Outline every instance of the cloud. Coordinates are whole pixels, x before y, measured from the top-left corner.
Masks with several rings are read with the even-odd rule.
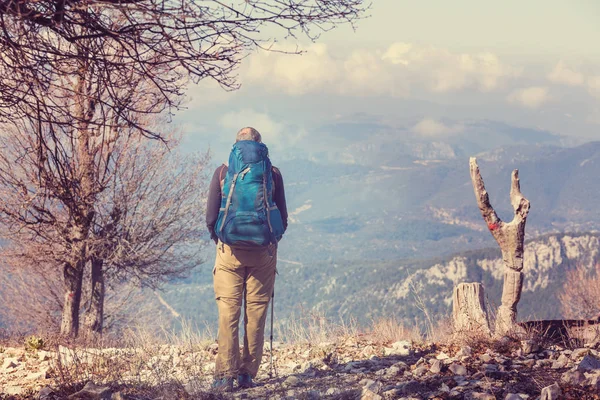
[[[500,87],[503,81],[520,74],[520,70],[502,63],[494,53],[486,52],[473,54],[463,53],[453,53],[447,50],[430,46],[426,47],[419,47],[406,43],[394,43],[384,53],[382,60],[406,69],[412,77],[421,80],[432,92],[447,92],[473,88],[485,92],[491,91]]]
[[[256,53],[251,57],[243,81],[262,85],[266,84],[278,89],[282,89],[290,95],[301,95],[317,91],[324,86],[331,85],[339,79],[340,73],[340,64],[330,56],[326,44],[313,44],[302,55],[284,54],[275,52],[261,51]],[[295,49],[284,49],[283,51],[295,52]]]
[[[463,126],[460,125],[448,126],[436,120],[429,118],[425,118],[417,123],[412,129],[412,131],[418,134],[423,136],[432,137],[445,136],[457,133],[463,130]]]
[[[497,55],[487,52],[473,54],[461,53],[453,53],[445,49],[419,46],[408,43],[397,42],[384,49],[358,49],[342,56],[334,56],[324,44],[311,45],[302,56],[263,52],[255,54],[249,61],[247,70],[243,75],[243,81],[252,85],[285,92],[292,95],[301,95],[311,93],[322,93],[366,95],[387,95],[395,97],[407,97],[412,89],[422,89],[432,92],[441,93],[471,89],[486,92],[501,89],[506,81],[520,74],[520,70],[501,62]]]
[[[514,91],[510,93],[507,99],[509,103],[516,104],[529,108],[534,109],[538,108],[549,101],[551,98],[547,87],[542,87],[534,86],[536,87],[531,87],[514,90]]]
[[[268,114],[255,111],[251,109],[243,109],[238,111],[233,111],[226,113],[220,118],[219,123],[222,127],[232,132],[232,136],[240,130],[241,128],[251,126],[258,130],[264,138],[271,142],[277,141],[284,131],[284,125],[272,119]]]
[[[309,133],[303,128],[293,125],[289,125],[278,120],[263,112],[259,112],[249,108],[227,112],[219,119],[219,125],[226,130],[231,132],[231,138],[234,138],[236,133],[242,128],[250,126],[258,130],[261,134],[263,140],[269,147],[269,149],[283,150],[287,150],[293,153],[295,146],[298,146]]]
[[[547,76],[548,80],[554,83],[567,85],[572,86],[579,86],[583,84],[585,80],[585,78],[583,74],[568,67],[564,61],[560,60],[551,72]]]
[[[600,75],[596,76],[593,76],[588,78],[587,83],[588,90],[590,94],[596,97],[600,98]]]

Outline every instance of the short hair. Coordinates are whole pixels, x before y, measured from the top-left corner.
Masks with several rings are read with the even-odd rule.
[[[262,139],[260,133],[255,129],[251,127],[245,127],[240,130],[237,134],[236,138],[236,142],[245,140],[249,140],[261,143]]]

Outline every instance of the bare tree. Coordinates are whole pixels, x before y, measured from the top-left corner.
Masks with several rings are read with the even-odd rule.
[[[52,121],[69,119],[70,111],[60,102],[46,99],[47,92],[62,91],[69,98],[81,97],[95,102],[95,107],[112,110],[131,125],[137,125],[136,116],[141,113],[157,114],[179,106],[182,92],[189,80],[213,79],[226,89],[237,88],[235,69],[243,58],[256,48],[272,49],[277,38],[294,38],[301,33],[314,41],[322,33],[341,23],[353,23],[366,13],[364,0],[240,0],[228,1],[160,0],[8,0],[0,3],[0,115],[10,120],[24,116]],[[123,101],[124,89],[132,87],[131,82],[150,82],[146,88],[136,88],[136,92],[144,91],[144,103]],[[90,82],[76,78],[91,71],[95,85],[106,88],[106,96],[99,97],[85,90]],[[72,123],[93,124],[81,111]],[[154,137],[160,134],[138,127]],[[46,105],[40,110],[39,103]],[[65,80],[57,77],[71,77]]]
[[[561,308],[565,317],[575,319],[594,319],[600,317],[600,264],[597,264],[591,268],[584,265],[579,265],[574,269],[567,272],[566,279],[559,297],[561,304]]]
[[[90,234],[84,241],[87,259],[83,262],[90,272],[89,289],[82,285],[80,296],[85,304],[79,304],[78,314],[84,314],[89,332],[101,332],[104,324],[105,294],[110,292],[113,304],[135,296],[143,288],[157,289],[164,282],[184,275],[200,262],[199,254],[202,247],[202,219],[207,182],[205,167],[209,156],[192,154],[185,155],[156,141],[148,141],[138,137],[120,141],[113,151],[117,161],[104,191],[97,197]],[[32,224],[32,230],[23,225],[8,224],[13,228],[11,246],[3,254],[3,277],[9,289],[2,292],[4,299],[19,298],[7,307],[7,314],[24,316],[53,331],[57,315],[61,315],[69,305],[62,298],[60,272],[65,261],[70,256],[68,239],[61,235],[61,226],[69,220],[69,212],[60,206],[52,207],[46,203],[44,211],[51,215],[55,224]],[[129,311],[128,307],[109,304],[111,310],[110,321],[113,325]],[[21,193],[7,191],[11,199],[22,202]],[[11,135],[6,138],[9,143],[21,136]]]
[[[518,170],[514,170],[511,177],[510,201],[514,211],[513,221],[506,223],[500,219],[491,204],[476,160],[473,156],[470,160],[470,172],[474,191],[481,214],[487,225],[490,232],[497,242],[501,249],[505,268],[503,289],[501,303],[496,318],[496,335],[503,335],[512,330],[515,326],[517,314],[517,305],[520,299],[523,282],[523,263],[525,228],[527,218],[530,208],[530,202],[521,194]]]
[[[90,250],[92,295],[88,315],[88,329],[95,332],[102,332],[102,322],[105,279],[114,282],[130,281],[141,287],[157,289],[166,281],[185,275],[202,261],[200,257],[204,237],[202,219],[204,214],[208,180],[206,167],[209,155],[191,155],[183,156],[180,152],[169,149],[156,142],[148,142],[139,137],[135,144],[124,150],[125,157],[117,168],[112,185],[99,198]]]
[[[52,335],[59,333],[63,306],[63,285],[60,266],[47,263],[35,264],[29,254],[25,254],[13,248],[3,250],[0,280],[0,300],[3,306],[0,310],[2,321],[10,326],[13,332],[41,332]],[[172,323],[171,312],[163,306],[150,289],[143,289],[132,282],[108,281],[104,298],[102,322],[104,331],[111,335],[119,335],[123,328],[134,325],[144,326],[150,329],[159,330]],[[84,320],[88,319],[89,300],[91,296],[91,277],[89,273],[90,264],[88,262],[81,297],[87,301],[82,302],[80,311]],[[86,329],[85,334],[90,334]]]

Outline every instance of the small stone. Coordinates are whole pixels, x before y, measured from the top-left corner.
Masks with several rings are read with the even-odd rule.
[[[341,392],[340,389],[332,387],[326,391],[326,395],[329,396],[333,396],[339,394]]]
[[[404,355],[410,355],[411,353],[411,343],[408,341],[399,341],[392,344],[392,348],[402,353],[404,353]]]
[[[361,393],[360,400],[383,400],[383,397],[367,389],[363,389],[363,390]]]
[[[16,358],[7,358],[3,360],[2,368],[3,370],[7,370],[15,368],[20,364]]]
[[[583,373],[578,370],[574,370],[576,371],[568,371],[564,373],[561,377],[561,382],[568,385],[574,386],[579,385],[585,381],[585,377]]]
[[[573,352],[571,354],[571,358],[574,360],[576,360],[585,356],[586,355],[590,354],[590,349],[586,348],[580,348],[573,350]]]
[[[542,389],[541,393],[540,400],[558,400],[560,397],[562,393],[560,388],[558,384],[554,382],[554,384],[546,387]]]
[[[398,368],[402,371],[407,370],[409,365],[404,362],[400,361],[394,364],[393,365],[393,366]]]
[[[583,383],[582,382],[582,386],[590,388],[592,390],[600,390],[600,374],[585,374],[587,377]]]
[[[565,361],[557,360],[553,362],[551,368],[554,369],[562,369],[566,367],[566,363]]]
[[[430,368],[430,372],[434,374],[438,374],[441,372],[443,363],[439,360],[435,360],[432,364]]]
[[[523,340],[525,341],[521,341],[521,348],[524,354],[528,354],[537,352],[541,349],[540,348],[538,343],[532,340]]]
[[[450,365],[449,369],[454,375],[458,375],[462,376],[467,375],[467,368],[459,364],[453,364],[451,365]]]
[[[449,357],[446,353],[442,352],[440,352],[436,357],[437,360],[444,360],[449,358]]]
[[[49,387],[43,387],[39,392],[39,400],[49,400],[51,399],[53,394],[53,390]]]
[[[50,360],[50,355],[48,351],[41,350],[37,353],[40,361],[46,361]]]
[[[425,366],[421,366],[414,369],[413,374],[415,376],[420,376],[424,375],[427,371],[427,367]]]
[[[28,381],[35,381],[39,380],[46,379],[46,373],[44,372],[39,372],[35,373],[31,373],[27,375],[24,379]]]
[[[471,393],[469,398],[473,400],[496,400],[496,398],[494,395],[486,393],[472,392],[474,393]]]
[[[567,363],[569,362],[569,357],[565,354],[560,354],[560,355],[557,359],[557,361],[561,361]]]
[[[479,357],[480,359],[480,360],[486,363],[488,363],[494,359],[488,354],[483,354]]]
[[[392,387],[385,390],[384,388],[383,393],[383,398],[388,399],[396,399],[400,397],[402,391],[398,388],[396,387]]]
[[[581,371],[591,371],[600,369],[600,360],[596,359],[597,358],[590,356],[592,355],[586,355],[577,366],[577,369]]]
[[[528,359],[523,361],[523,365],[529,368],[531,368],[535,365],[536,361],[535,359]]]
[[[20,386],[8,386],[8,385],[3,387],[3,393],[1,394],[17,396],[25,393],[26,389]]]
[[[283,383],[283,386],[286,387],[293,387],[298,386],[301,382],[299,378],[295,376],[291,375],[293,376],[289,376]]]
[[[363,389],[376,393],[378,393],[382,386],[382,384],[373,380],[368,379],[364,379],[359,383]]]
[[[456,357],[467,357],[472,355],[472,348],[468,346],[464,346],[457,352]]]
[[[511,393],[510,393],[505,396],[504,400],[523,400],[523,396],[522,398],[519,394]]]

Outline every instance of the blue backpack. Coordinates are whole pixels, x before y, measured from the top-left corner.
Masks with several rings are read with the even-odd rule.
[[[284,233],[283,222],[280,212],[273,200],[273,192],[272,165],[269,159],[266,145],[253,141],[237,141],[233,146],[229,159],[229,164],[223,185],[221,206],[216,224],[216,234],[222,242],[230,246],[247,247],[265,246],[279,241]]]

